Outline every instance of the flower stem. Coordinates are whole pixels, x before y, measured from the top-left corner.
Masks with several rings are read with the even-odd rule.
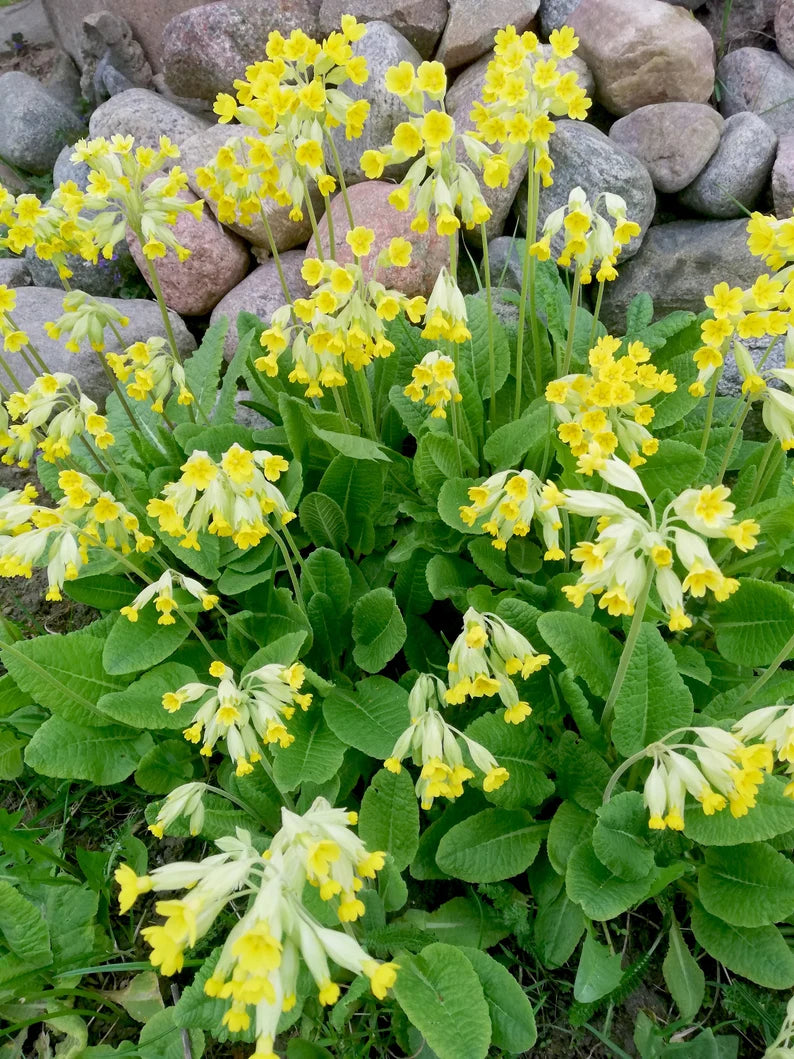
[[[767,668],[744,692],[732,705],[736,708],[741,707],[755,696],[767,683],[774,675],[783,663],[789,659],[794,653],[794,634],[793,634]]]
[[[639,635],[649,596],[653,577],[652,571],[648,571],[644,585],[636,602],[631,624],[624,644],[616,674],[605,705],[601,720],[602,728],[606,731],[610,725],[616,701],[621,690],[636,644]]]
[[[483,262],[488,320],[489,368],[490,401],[489,414],[492,427],[495,420],[496,412],[496,387],[494,326],[492,300],[492,293],[488,244],[486,225],[481,223],[481,230]]]
[[[326,127],[324,131],[330,147],[335,166],[341,192],[345,206],[348,218],[349,226],[351,230],[355,227],[355,223],[351,204],[346,183],[344,177],[343,167],[334,140]]]
[[[588,350],[592,348],[595,342],[599,320],[600,313],[605,284],[606,280],[600,280],[594,309],[593,320],[588,341]]]
[[[566,345],[562,367],[560,374],[564,376],[568,374],[572,357],[576,317],[578,309],[579,295],[581,282],[580,275],[580,269],[577,268],[574,275],[574,279],[571,292],[571,298]]]
[[[742,428],[751,407],[751,395],[748,396],[745,406],[734,427],[725,450],[717,478],[717,484],[722,483],[737,441],[740,437]]]
[[[708,446],[709,437],[713,420],[714,407],[716,396],[717,388],[721,374],[721,370],[717,370],[712,378],[711,390],[709,396],[700,448],[700,453],[705,454]]]
[[[374,419],[371,395],[367,378],[364,369],[354,369],[352,373],[355,390],[364,414],[366,430],[372,440],[378,442],[378,437]]]

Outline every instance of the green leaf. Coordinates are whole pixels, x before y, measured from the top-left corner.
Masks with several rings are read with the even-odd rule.
[[[432,597],[437,600],[451,599],[462,611],[466,606],[466,591],[482,581],[482,576],[472,564],[455,555],[435,554],[426,566],[426,579]]]
[[[493,882],[511,878],[523,871],[533,862],[539,850],[544,826],[536,824],[527,811],[494,808],[485,810],[460,822],[444,835],[439,844],[436,857],[439,867],[449,875],[470,882]]]
[[[413,469],[416,482],[424,492],[431,496],[435,496],[446,481],[464,473],[477,474],[478,464],[466,446],[449,434],[426,433],[419,442],[413,462]]]
[[[338,770],[344,757],[345,747],[326,724],[320,710],[314,707],[305,712],[298,710],[288,724],[288,730],[295,740],[289,747],[276,750],[274,756],[274,778],[280,789],[287,791],[293,790],[302,783],[308,781],[319,783],[329,780]]]
[[[629,304],[626,314],[626,336],[630,337],[647,327],[653,319],[653,302],[650,295],[646,292],[641,292],[634,296]]]
[[[571,956],[585,930],[585,917],[580,907],[569,899],[565,892],[561,892],[554,900],[540,909],[534,923],[533,932],[535,941],[544,966],[550,969],[563,966]]]
[[[339,616],[347,610],[352,584],[352,579],[344,560],[338,551],[323,547],[317,547],[303,562],[301,580],[304,597],[307,601],[315,591],[324,593],[331,598]]]
[[[484,455],[494,472],[520,467],[524,463],[531,465],[536,462],[533,456],[542,454],[546,433],[551,426],[549,405],[524,414],[520,419],[506,423],[495,430],[486,441],[484,448]]]
[[[216,399],[220,372],[223,363],[224,343],[229,324],[227,317],[223,317],[206,331],[199,347],[184,363],[185,376],[188,388],[193,394],[196,400],[195,404],[207,417],[211,413]]]
[[[335,687],[323,703],[323,712],[328,725],[341,741],[374,758],[384,760],[390,756],[396,740],[411,723],[407,704],[408,694],[404,688],[385,677],[375,675],[357,683],[355,690],[339,687]]]
[[[472,965],[479,978],[488,1005],[492,1028],[491,1046],[512,1053],[524,1053],[534,1046],[537,1035],[533,1008],[525,992],[510,972],[492,957],[476,948],[461,947],[461,951]]]
[[[441,487],[438,499],[438,514],[447,525],[464,534],[470,535],[483,533],[478,527],[470,527],[460,518],[460,506],[469,506],[468,489],[475,483],[471,479],[461,478],[450,478]]]
[[[19,893],[6,879],[0,879],[0,932],[7,946],[18,959],[23,961],[31,968],[41,967],[50,963],[52,958],[49,929],[39,909]]]
[[[156,665],[170,656],[190,635],[191,629],[179,614],[172,625],[158,625],[158,612],[153,605],[140,610],[137,622],[130,622],[124,615],[118,615],[105,643],[103,662],[106,672],[115,675],[135,673]]]
[[[392,591],[387,588],[377,588],[367,593],[358,600],[353,611],[352,635],[355,644],[353,655],[355,662],[367,672],[377,673],[394,657],[404,644],[407,630]]]
[[[149,733],[137,733],[121,726],[84,727],[54,715],[43,723],[35,733],[25,752],[25,762],[41,775],[59,778],[87,780],[97,785],[109,785],[122,781],[134,771],[142,756],[150,750],[153,744]]]
[[[656,453],[647,457],[646,462],[637,469],[639,475],[650,497],[658,496],[666,488],[678,493],[694,484],[698,479],[705,465],[706,458],[697,448],[684,442],[671,439],[661,439]]]
[[[576,974],[573,991],[575,999],[581,1003],[591,1003],[600,999],[613,991],[619,984],[622,978],[621,953],[611,953],[608,947],[597,940],[594,935],[588,933],[585,937]]]
[[[727,809],[707,817],[698,803],[687,808],[684,833],[688,839],[704,846],[735,846],[745,843],[768,840],[792,830],[792,801],[782,793],[785,786],[781,778],[767,775],[757,794],[757,805],[744,816],[736,820]]]
[[[162,698],[165,693],[175,691],[183,685],[196,679],[196,674],[189,667],[173,662],[167,662],[146,673],[123,690],[103,695],[97,703],[97,709],[108,718],[119,723],[144,730],[159,729],[183,729],[190,721],[196,710],[196,702],[186,703],[175,713],[170,713],[162,707]]]
[[[689,394],[688,387],[697,378],[698,370],[692,358],[692,352],[685,352],[671,360],[668,367],[677,380],[677,388],[673,393],[660,395],[653,403],[655,413],[653,421],[654,433],[682,422],[684,418],[697,404],[700,399]],[[693,351],[700,344],[698,340],[692,347]]]
[[[158,975],[153,971],[143,971],[133,976],[123,988],[115,990],[108,990],[106,994],[109,998],[122,1006],[132,1018],[141,1023],[145,1023],[160,1011],[165,1009],[160,991]]]
[[[791,989],[794,985],[794,955],[780,931],[773,926],[751,928],[733,926],[710,914],[698,904],[693,904],[691,920],[692,929],[698,943],[714,958],[731,971],[747,978],[761,986],[772,989]]]
[[[129,603],[137,593],[137,588],[133,581],[124,576],[105,574],[82,577],[64,583],[64,592],[72,599],[100,610],[118,610]]]
[[[359,823],[359,835],[369,850],[380,850],[391,853],[396,870],[401,871],[406,868],[416,854],[419,838],[419,815],[418,802],[410,777],[404,768],[398,775],[381,768],[374,776],[362,799]]]
[[[185,1059],[186,1052],[182,1037],[182,1031],[175,1020],[175,1008],[167,1008],[151,1017],[141,1031],[136,1055],[141,1059]],[[199,1030],[188,1030],[191,1059],[200,1059],[204,1051],[204,1034]]]
[[[332,448],[349,458],[359,460],[390,462],[390,457],[383,451],[383,447],[375,442],[363,437],[319,428],[316,424],[312,424],[312,428],[317,437],[324,441]]]
[[[702,1005],[705,993],[705,975],[686,944],[677,921],[673,919],[670,926],[669,939],[669,947],[662,965],[663,976],[668,989],[678,1009],[681,1019],[687,1023],[693,1020]]]
[[[642,795],[637,791],[615,794],[606,805],[597,810],[598,820],[592,836],[593,848],[599,860],[615,875],[627,881],[636,881],[647,877],[654,865],[654,855],[646,840],[648,830],[647,815]]]
[[[394,988],[396,998],[411,1022],[420,1032],[439,1059],[485,1059],[491,1038],[491,1025],[487,1002],[479,979],[471,963],[459,949],[442,943],[433,943],[416,955],[403,957]]]
[[[569,669],[582,678],[594,694],[605,699],[608,695],[616,673],[621,651],[618,641],[605,629],[582,615],[570,612],[551,612],[543,615],[538,621],[538,628],[544,640]]]
[[[394,592],[403,615],[425,614],[432,606],[433,598],[428,586],[427,575],[427,569],[430,558],[428,551],[418,549],[413,552],[409,558],[400,564],[397,577],[394,586]]]
[[[506,724],[500,714],[490,713],[478,718],[465,729],[466,736],[482,744],[494,755],[500,766],[508,769],[510,777],[503,786],[485,795],[491,803],[508,809],[539,805],[554,793],[554,785],[539,766],[543,743],[536,730],[525,731],[525,726]]]
[[[510,349],[506,333],[496,314],[489,314],[486,302],[481,298],[468,294],[465,299],[471,339],[461,345],[460,356],[462,364],[470,374],[479,392],[484,399],[491,396],[489,329],[489,321],[493,331],[495,391],[497,394],[504,384],[510,371]]]
[[[655,870],[643,879],[627,881],[616,878],[601,862],[596,855],[591,842],[585,841],[573,849],[568,862],[566,874],[566,891],[570,899],[577,903],[589,918],[600,921],[612,919],[621,914],[646,896],[655,875]]]
[[[333,498],[344,512],[349,528],[353,530],[360,519],[365,518],[371,520],[381,503],[383,492],[384,469],[368,461],[353,460],[341,455],[335,458],[328,467],[321,480],[320,491]]]
[[[183,740],[169,739],[155,746],[143,756],[135,773],[135,782],[146,792],[159,795],[167,794],[176,787],[194,778],[196,758],[194,749]]]
[[[17,778],[23,771],[23,761],[22,752],[27,740],[19,738],[13,731],[3,729],[0,733],[0,780],[9,781]]]
[[[553,749],[553,756],[558,794],[574,801],[584,809],[595,811],[602,803],[603,793],[611,777],[612,771],[603,758],[594,748],[576,736],[574,732],[567,730],[561,736]]]
[[[419,930],[430,932],[439,940],[450,944],[472,946],[483,949],[492,948],[511,933],[499,915],[483,902],[460,896],[447,901],[430,913],[421,909],[411,909],[396,923],[407,923]]]
[[[711,619],[716,633],[717,647],[724,658],[737,664],[756,667],[769,664],[780,652],[790,637],[794,623],[794,595],[780,586],[763,581],[746,578],[741,580],[739,589],[726,601],[713,608]]]
[[[576,846],[591,837],[596,819],[593,814],[572,801],[563,801],[556,811],[551,821],[547,838],[547,851],[550,863],[558,875],[565,875],[567,864],[571,853]]]
[[[101,696],[123,687],[125,682],[107,674],[102,663],[105,622],[95,624],[102,629],[93,626],[65,635],[46,635],[15,644],[3,643],[0,658],[19,689],[29,694],[35,702],[68,721],[86,725],[104,723],[104,719],[95,706]]]
[[[299,516],[301,526],[317,547],[329,546],[338,550],[342,549],[347,540],[348,528],[344,513],[334,499],[322,493],[316,492],[306,495],[300,505]]]
[[[614,706],[614,719],[611,738],[619,752],[627,757],[664,736],[673,729],[686,726],[692,721],[693,703],[691,693],[679,674],[675,657],[656,627],[649,623],[643,623],[628,665],[624,680]]]
[[[706,851],[706,858],[698,873],[699,897],[706,911],[736,926],[759,927],[787,919],[794,914],[794,865],[788,857],[776,851],[769,845],[760,842],[724,848],[711,848]]]

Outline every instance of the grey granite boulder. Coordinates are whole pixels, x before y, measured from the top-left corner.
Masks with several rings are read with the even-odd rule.
[[[64,341],[49,339],[44,330],[45,323],[56,320],[62,313],[63,289],[24,287],[16,291],[17,300],[13,319],[30,337],[51,372],[69,372],[77,377],[84,391],[95,400],[102,401],[111,387],[97,357],[87,342],[83,343],[79,354],[71,353],[64,348]],[[113,306],[129,318],[129,325],[121,331],[127,346],[155,335],[165,336],[164,323],[156,303],[148,300],[101,299]],[[195,348],[195,341],[180,318],[174,313],[169,313],[170,319],[180,353],[187,354]],[[29,385],[34,377],[19,355],[14,355],[13,369],[23,387]],[[11,383],[0,369],[0,382],[8,387]]]
[[[402,34],[424,59],[430,58],[447,22],[448,12],[448,0],[323,0],[319,15],[319,24],[322,35],[326,36],[339,28],[343,14],[352,14],[361,22],[383,21],[387,23]]]
[[[734,0],[729,4],[724,0],[702,0],[698,14],[699,19],[709,32],[720,55],[748,46],[767,47],[774,41],[776,0]]]
[[[705,104],[682,102],[668,102],[643,106],[615,122],[609,133],[610,138],[643,163],[649,172],[655,188],[664,193],[675,193],[691,183],[701,171],[717,149],[724,121],[718,112]]]
[[[18,258],[0,258],[0,284],[9,288],[23,287],[31,285],[31,276],[24,259]]]
[[[571,14],[578,5],[579,0],[541,0],[538,13],[541,31],[544,37],[548,37],[553,30],[560,28],[568,22]]]
[[[779,140],[777,152],[772,171],[772,192],[775,215],[779,218],[790,217],[794,211],[794,132],[783,135]]]
[[[84,124],[69,107],[55,100],[34,77],[19,71],[11,71],[0,76],[0,156],[13,165],[27,172],[38,174],[48,173],[65,144],[74,142],[84,131]]]
[[[185,110],[154,92],[145,89],[133,88],[115,95],[97,108],[91,116],[89,127],[91,137],[110,137],[115,134],[132,135],[137,145],[143,145],[156,148],[162,135],[166,136],[174,143],[179,146],[190,137],[208,127],[211,122]]]
[[[636,294],[646,291],[652,296],[656,317],[681,309],[699,313],[705,308],[703,299],[718,282],[725,281],[731,286],[748,287],[766,269],[761,260],[751,255],[746,245],[746,222],[742,220],[712,221],[692,221],[682,220],[651,227],[638,253],[618,269],[618,279],[606,285],[602,308],[602,318],[608,329],[619,328],[624,323],[626,309]]]
[[[717,219],[725,219],[744,216],[744,210],[753,207],[767,183],[775,158],[778,141],[777,135],[762,119],[750,112],[740,112],[726,119],[718,149],[692,183],[681,191],[678,198],[683,205],[700,214]]]
[[[566,119],[557,122],[557,130],[550,142],[550,152],[554,165],[554,184],[549,188],[541,188],[539,218],[539,228],[547,215],[566,203],[570,192],[576,186],[582,187],[592,203],[601,192],[610,192],[623,197],[627,205],[627,217],[640,225],[641,233],[624,248],[620,259],[624,260],[637,252],[654,213],[656,200],[652,182],[647,170],[642,163],[593,126],[586,123]],[[522,234],[526,229],[526,191],[523,185],[516,202]],[[558,252],[558,243],[553,243],[552,248]]]
[[[753,47],[744,47],[729,53],[721,60],[717,69],[717,79],[721,86],[720,109],[725,118],[742,111],[752,111],[771,127],[778,136],[794,130],[794,70],[776,53]]]
[[[540,0],[458,0],[450,0],[449,17],[436,56],[449,69],[460,67],[483,55],[493,47],[495,33],[508,24],[513,25],[520,32],[528,28],[538,9]]]
[[[70,285],[95,296],[110,297],[117,295],[122,286],[132,278],[139,275],[137,266],[133,260],[126,240],[121,240],[115,249],[111,260],[106,260],[101,254],[95,265],[75,255],[67,255],[66,262],[73,274],[69,281]],[[33,284],[37,287],[55,288],[61,285],[57,270],[51,262],[38,258],[32,248],[27,248],[25,252],[25,262]]]

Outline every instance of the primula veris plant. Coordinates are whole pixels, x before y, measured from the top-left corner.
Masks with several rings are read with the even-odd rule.
[[[406,108],[390,143],[362,153],[362,172],[375,179],[393,162],[410,163],[388,205],[449,240],[449,258],[424,298],[381,282],[410,264],[415,244],[401,236],[379,247],[367,218],[354,218],[334,137],[359,138],[369,106],[344,91],[369,76],[356,46],[366,28],[348,15],[326,40],[272,33],[264,55],[214,107],[230,139],[196,178],[221,222],[263,225],[282,281],[283,303],[267,321],[241,312],[232,363],[222,356],[229,321],[214,324],[191,356],[179,354],[157,275],[163,255],[187,256],[174,233],[186,182],[173,144],[145,149],[124,136],[78,142],[73,156],[92,170],[86,192],[66,183],[48,203],[2,191],[0,244],[54,261],[66,288],[62,314],[46,330],[76,355],[97,357],[114,388],[103,408],[81,391],[77,373],[52,372],[15,318],[15,293],[0,286],[3,388],[0,433],[3,463],[37,468],[46,500],[31,483],[0,496],[0,576],[27,579],[44,568],[49,601],[70,597],[104,613],[84,629],[23,639],[9,622],[2,627],[0,769],[7,780],[30,775],[45,794],[109,787],[124,821],[101,848],[74,852],[63,839],[82,817],[58,802],[61,839],[35,843],[18,815],[0,821],[6,855],[0,889],[0,1013],[23,1035],[40,1020],[72,1056],[202,1054],[209,1033],[221,1054],[273,1057],[434,1054],[444,1059],[530,1053],[546,975],[575,978],[569,1020],[608,1040],[611,1012],[665,953],[660,970],[675,1006],[665,1024],[638,1020],[637,1038],[658,1043],[682,1029],[677,1055],[715,1039],[695,1026],[718,1002],[721,967],[745,989],[794,989],[790,926],[794,910],[794,685],[787,664],[794,655],[794,492],[785,454],[794,444],[794,291],[790,222],[751,216],[748,245],[769,270],[745,291],[718,283],[699,317],[682,311],[656,321],[647,295],[631,302],[624,327],[607,331],[600,319],[603,292],[638,227],[619,196],[572,189],[561,209],[540,217],[540,187],[552,184],[555,117],[585,118],[589,103],[574,74],[559,69],[578,44],[570,27],[553,31],[549,58],[533,33],[499,30],[470,132],[462,133],[444,107],[448,76],[438,61],[388,69],[384,85]],[[164,314],[164,336],[128,343],[123,315],[69,285],[68,256],[107,257],[129,227],[142,244],[152,289]],[[486,240],[487,194],[525,163],[529,173],[521,294],[495,312]],[[291,298],[269,224],[276,209],[311,225],[317,250],[303,262],[306,297]],[[483,243],[483,290],[464,296],[457,271],[463,233]],[[321,243],[316,221],[334,193],[342,196],[350,225]],[[790,1055],[791,1018],[763,1022],[769,1057]],[[117,1048],[95,1035],[109,1009],[130,1024]],[[741,394],[721,397],[717,382],[732,357],[742,380]],[[236,418],[240,391],[262,425]],[[765,367],[779,341],[787,366]],[[16,384],[23,365],[35,381]]]

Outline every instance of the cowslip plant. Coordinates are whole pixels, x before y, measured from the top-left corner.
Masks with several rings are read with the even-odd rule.
[[[102,852],[71,849],[68,811],[57,849],[33,842],[19,814],[0,822],[8,854],[0,892],[0,1010],[22,1036],[37,1021],[79,1055],[100,1056],[86,1020],[122,1008],[147,1026],[106,1054],[158,1055],[188,1045],[197,1059],[211,1033],[225,1055],[413,1055],[426,1046],[442,1059],[529,1052],[545,979],[571,968],[569,1021],[608,1039],[611,1011],[644,977],[656,951],[675,1010],[663,1026],[639,1020],[636,1039],[649,1055],[679,1029],[695,1050],[714,1040],[711,1028],[695,1033],[701,1011],[719,1002],[721,968],[768,991],[794,989],[789,923],[794,915],[794,683],[786,665],[794,655],[794,493],[784,454],[791,446],[788,368],[768,372],[744,339],[791,344],[794,307],[784,229],[758,214],[749,223],[750,248],[776,270],[745,291],[718,284],[700,317],[681,311],[655,322],[647,295],[632,301],[622,333],[609,333],[598,317],[619,250],[638,232],[621,199],[573,192],[562,212],[539,219],[539,185],[552,182],[553,115],[586,116],[587,99],[557,64],[577,46],[572,30],[555,31],[545,59],[533,34],[500,30],[472,134],[460,138],[442,105],[447,79],[439,63],[399,64],[385,80],[411,113],[388,145],[361,160],[370,178],[391,160],[416,159],[392,197],[420,233],[432,222],[450,241],[449,261],[426,298],[409,298],[377,281],[377,268],[409,264],[407,239],[373,251],[374,232],[350,214],[351,265],[331,254],[305,260],[309,297],[285,300],[269,321],[240,313],[236,355],[224,364],[225,321],[210,327],[197,351],[182,358],[167,326],[163,338],[125,345],[123,319],[76,290],[49,331],[77,349],[87,337],[114,387],[101,412],[70,375],[49,373],[31,336],[15,326],[13,292],[0,289],[3,367],[16,390],[3,393],[1,444],[6,464],[37,464],[50,504],[30,485],[0,496],[0,575],[25,578],[45,566],[49,598],[85,601],[104,614],[84,629],[23,639],[5,625],[0,654],[0,766],[6,779],[34,776],[44,791],[113,788],[125,818]],[[367,77],[354,45],[366,29],[350,18],[321,45],[300,32],[271,36],[266,57],[216,106],[231,139],[200,177],[221,219],[249,221],[278,206],[316,223],[315,202],[346,189],[331,130],[358,136],[367,113],[338,86]],[[52,207],[3,197],[4,244],[52,256],[58,224],[69,251],[95,258],[128,223],[143,241],[155,294],[162,306],[157,264],[173,241],[181,171],[144,183],[175,149],[147,152],[119,139],[79,144],[75,154],[94,171],[88,193],[62,187]],[[495,313],[484,244],[484,291],[464,297],[457,280],[458,231],[485,223],[483,195],[527,160],[529,222],[518,311]],[[745,383],[740,397],[719,397],[716,380],[732,356]],[[773,1056],[789,1048],[790,1020],[764,1031]],[[237,390],[262,417],[259,427],[237,421]],[[14,357],[35,372],[32,387],[15,387]],[[177,979],[168,1008],[147,958],[161,977]],[[105,983],[125,971],[134,976],[124,991]],[[635,911],[649,932],[631,945]]]

